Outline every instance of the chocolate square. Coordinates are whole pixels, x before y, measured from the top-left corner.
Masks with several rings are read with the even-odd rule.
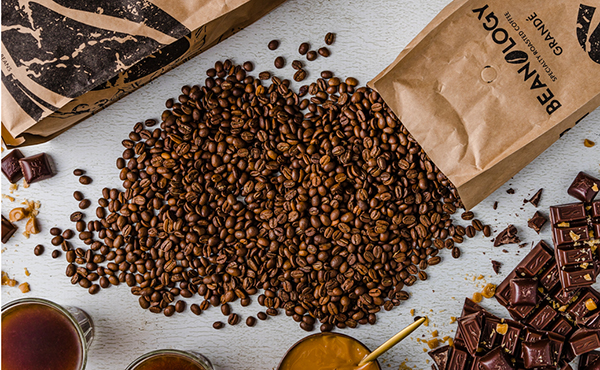
[[[511,280],[510,285],[510,304],[514,306],[523,305],[534,305],[538,303],[537,296],[538,281],[534,279],[528,278],[516,278]]]
[[[24,158],[19,160],[19,163],[25,179],[28,183],[32,183],[43,180],[47,179],[53,176],[54,174],[49,158],[45,153],[41,153],[36,155]]]
[[[514,370],[514,369],[510,362],[506,357],[501,347],[497,347],[497,348],[491,351],[487,354],[481,357],[479,361],[482,368],[486,370]]]
[[[7,179],[12,183],[15,183],[20,180],[23,176],[19,163],[19,159],[25,157],[17,148],[6,155],[2,158],[1,163],[2,172]]]
[[[526,342],[522,343],[522,355],[525,367],[530,368],[548,366],[552,365],[552,356],[551,345],[550,340],[544,339],[533,343]]]
[[[468,352],[472,355],[476,354],[480,340],[482,332],[483,316],[484,316],[482,312],[475,312],[475,313],[462,317],[458,321],[458,325],[463,333],[464,337],[465,346]]]
[[[569,341],[570,347],[574,355],[580,355],[595,349],[600,348],[600,339],[598,336],[598,331],[596,330],[579,329],[572,335]]]
[[[546,305],[537,310],[529,319],[528,324],[534,328],[540,330],[542,330],[548,326],[557,315],[557,311],[550,306]]]
[[[579,172],[575,179],[568,189],[568,194],[578,199],[583,202],[590,202],[593,200],[600,190],[600,180],[589,175],[583,172]]]
[[[1,221],[2,225],[1,232],[2,232],[1,239],[2,243],[7,243],[11,237],[16,231],[17,229],[18,228],[2,215]]]

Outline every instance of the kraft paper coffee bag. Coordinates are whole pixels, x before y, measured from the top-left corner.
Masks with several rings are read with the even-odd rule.
[[[394,62],[368,84],[376,89],[442,172],[454,183],[466,208],[472,208],[534,159],[586,115],[600,105],[600,0],[588,0],[584,2],[557,0],[535,1],[511,0],[498,1],[484,0],[456,0],[446,7],[401,53]]]
[[[2,138],[8,146],[33,144],[45,141],[61,133],[74,124],[130,93],[155,78],[212,46],[250,24],[281,4],[284,0],[109,0],[89,1],[46,0],[35,1],[2,0],[2,43],[1,47],[2,71]]]

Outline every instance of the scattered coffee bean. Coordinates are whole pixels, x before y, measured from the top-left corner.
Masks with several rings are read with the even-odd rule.
[[[82,199],[84,200],[80,201],[79,206],[80,209],[86,209],[91,205],[91,201],[87,199]]]
[[[92,284],[89,288],[88,290],[89,294],[93,295],[98,293],[100,290],[100,286],[97,284]]]
[[[74,175],[77,176],[81,176],[85,174],[85,170],[79,169],[75,169],[73,172]]]
[[[74,235],[74,234],[73,230],[69,229],[65,229],[61,235],[63,238],[64,239],[71,239]]]
[[[302,61],[298,60],[294,60],[291,65],[292,65],[292,68],[296,70],[301,70],[303,67],[303,65]]]
[[[73,194],[73,197],[76,199],[74,200],[80,201],[84,199],[84,195],[79,191],[75,191]]]
[[[62,236],[58,235],[51,239],[51,241],[52,245],[57,246],[61,245],[61,244],[63,241],[64,240]]]
[[[79,182],[84,185],[88,185],[92,183],[92,179],[88,176],[82,176],[79,178]]]
[[[195,303],[191,305],[190,304],[190,309],[194,315],[200,315],[202,312],[199,305]]]
[[[175,311],[179,313],[181,313],[185,311],[186,306],[186,302],[182,300],[178,300],[175,305]]]
[[[301,43],[298,50],[299,54],[303,55],[307,54],[307,53],[310,49],[310,44],[306,42],[302,43]]]
[[[478,219],[474,219],[473,221],[472,219],[472,225],[476,231],[483,231],[484,227],[483,223],[479,220]]]
[[[472,220],[474,217],[474,213],[472,211],[468,211],[461,214],[461,218],[464,220]]]
[[[483,228],[483,233],[485,237],[490,237],[491,235],[491,227],[489,225],[485,225]]]
[[[262,71],[264,72],[259,73],[259,79],[262,80],[267,80],[272,77],[271,76],[270,72],[266,71]]]
[[[267,315],[272,316],[276,316],[280,313],[279,312],[277,309],[273,308],[268,308],[266,311]]]
[[[252,62],[248,61],[243,64],[244,71],[245,69],[248,72],[250,72],[254,70],[254,66]]]
[[[78,211],[71,214],[70,219],[72,222],[76,222],[81,220],[83,217],[83,213]]]
[[[56,259],[56,258],[60,257],[61,253],[59,250],[54,250],[51,255],[52,257],[52,258]]]
[[[49,230],[49,232],[50,234],[55,236],[60,235],[62,231],[61,230],[61,229],[57,227],[54,227]]]
[[[300,69],[295,73],[293,77],[296,82],[298,82],[303,81],[306,77],[306,71],[302,69]]]
[[[470,238],[472,238],[476,235],[476,231],[474,227],[469,225],[466,229],[466,233],[465,235]]]
[[[251,327],[255,326],[256,322],[256,318],[252,316],[248,316],[246,320],[246,325],[250,327]]]
[[[261,312],[257,313],[257,318],[260,320],[266,320],[268,316],[267,315],[265,312]]]
[[[217,321],[213,323],[213,328],[218,330],[224,327],[224,323],[220,321]]]
[[[455,258],[459,258],[461,254],[461,252],[459,248],[457,247],[453,247],[451,253],[452,257]]]
[[[322,56],[324,57],[328,57],[330,56],[330,52],[328,48],[324,47],[322,47],[318,49],[318,53]]]
[[[44,246],[40,244],[39,244],[34,247],[34,254],[35,256],[39,256],[43,254],[44,250]]]
[[[333,72],[327,70],[320,72],[321,78],[325,79],[329,79],[333,77]]]
[[[324,40],[326,44],[327,45],[331,45],[334,43],[336,34],[334,33],[328,32],[325,36]]]
[[[230,315],[231,311],[231,308],[229,304],[226,303],[221,306],[221,311],[224,316],[226,316]]]
[[[268,43],[268,48],[271,50],[275,50],[279,47],[280,43],[278,40],[273,40]]]
[[[280,69],[284,67],[285,65],[285,59],[281,56],[280,56],[276,58],[274,62],[274,66],[278,69]]]
[[[310,52],[309,50],[307,54],[306,52],[306,57],[308,61],[312,61],[316,60],[318,55],[316,51],[312,50]]]
[[[175,312],[175,307],[173,305],[169,305],[164,309],[163,314],[168,317],[172,316]]]
[[[498,202],[496,200],[493,204],[493,209],[496,210],[497,210],[498,206]]]
[[[346,85],[353,87],[357,86],[359,82],[358,81],[357,79],[352,77],[347,77],[345,81]]]
[[[228,324],[231,325],[237,325],[239,321],[239,315],[234,313],[231,313],[228,318]]]

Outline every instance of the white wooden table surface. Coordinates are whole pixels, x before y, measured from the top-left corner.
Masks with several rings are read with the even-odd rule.
[[[153,314],[140,308],[135,297],[125,285],[110,288],[92,296],[78,286],[72,286],[64,273],[67,264],[64,258],[52,259],[48,231],[52,226],[72,227],[68,216],[78,208],[71,194],[78,189],[95,202],[104,187],[120,187],[115,161],[123,149],[120,144],[135,122],[149,118],[159,118],[167,98],[178,96],[181,85],[203,83],[205,70],[217,60],[229,58],[239,63],[249,60],[255,62],[255,74],[264,70],[274,71],[273,59],[282,54],[289,62],[278,74],[290,79],[294,72],[290,65],[301,42],[309,40],[314,46],[322,45],[325,32],[337,32],[337,38],[329,58],[320,58],[308,64],[309,80],[325,69],[332,70],[339,76],[355,76],[363,85],[390,63],[405,46],[449,1],[385,0],[357,1],[333,0],[290,0],[251,26],[81,123],[51,142],[22,150],[26,156],[42,152],[50,153],[57,166],[58,174],[51,179],[14,191],[15,203],[2,199],[2,214],[6,215],[16,202],[27,199],[42,201],[39,219],[44,232],[26,239],[19,233],[6,244],[1,255],[2,269],[20,282],[28,281],[32,291],[24,295],[16,288],[2,287],[2,304],[24,296],[48,298],[59,303],[80,307],[91,315],[95,323],[95,338],[88,356],[88,370],[122,370],[135,358],[148,351],[161,348],[194,349],[206,355],[218,369],[247,370],[274,368],[288,347],[307,334],[294,321],[282,314],[249,328],[243,323],[216,331],[212,327],[212,322],[224,319],[219,309],[211,309],[197,317],[189,311],[169,317]],[[424,351],[425,345],[416,341],[416,337],[431,338],[431,330],[439,330],[440,336],[453,335],[457,324],[450,324],[450,316],[459,316],[464,298],[481,289],[485,282],[499,283],[531,248],[509,245],[505,254],[480,234],[461,245],[462,257],[457,260],[451,258],[447,250],[442,253],[442,263],[427,270],[430,279],[408,288],[412,298],[389,312],[380,312],[376,325],[342,330],[373,348],[412,321],[410,310],[430,316],[432,322],[383,356],[383,368],[401,368],[430,369],[430,363]],[[600,177],[600,145],[588,149],[582,144],[585,137],[600,144],[600,111],[596,110],[511,180],[474,209],[477,217],[498,232],[512,222],[516,225],[522,240],[531,243],[542,238],[550,242],[548,226],[539,236],[525,225],[536,209],[522,201],[543,186],[544,190],[539,209],[546,214],[549,205],[574,201],[565,191],[579,170]],[[71,172],[76,168],[84,168],[95,181],[89,186],[81,186]],[[256,303],[242,309],[237,301],[232,307],[243,319],[264,309]],[[508,313],[493,300],[484,300],[483,305],[501,316],[508,317]],[[504,263],[500,276],[494,275],[490,262],[493,258]],[[267,50],[267,42],[278,38],[282,44],[276,52]],[[34,257],[33,247],[41,242],[47,249],[41,257]],[[2,194],[9,194],[8,182],[2,178]],[[474,281],[472,277],[483,274],[486,279]],[[491,208],[495,201],[500,202],[497,211]],[[516,191],[512,196],[506,193],[508,187]],[[201,301],[197,295],[189,304]],[[28,269],[32,276],[25,276],[24,268]]]

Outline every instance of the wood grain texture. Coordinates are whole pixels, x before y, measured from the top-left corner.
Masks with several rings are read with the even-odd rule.
[[[48,232],[51,227],[70,227],[69,215],[78,208],[72,196],[73,190],[80,190],[95,203],[103,187],[121,187],[114,162],[123,150],[120,144],[137,121],[160,117],[166,99],[178,96],[181,86],[203,83],[205,72],[216,60],[230,58],[239,64],[249,59],[255,63],[254,76],[264,70],[275,71],[273,61],[279,54],[287,58],[287,66],[276,74],[291,79],[294,72],[290,63],[295,59],[305,60],[297,54],[298,44],[308,40],[315,49],[324,45],[323,37],[328,32],[337,32],[336,43],[329,47],[332,56],[307,63],[308,81],[316,79],[320,70],[331,70],[340,77],[355,76],[363,85],[390,63],[405,46],[449,1],[435,0],[424,3],[416,0],[389,1],[291,0],[251,26],[102,111],[47,144],[22,149],[25,156],[44,151],[50,154],[56,163],[58,174],[51,179],[14,191],[17,201],[2,200],[2,214],[6,215],[15,203],[26,198],[43,202],[39,217],[43,232],[28,239],[22,237],[23,223],[2,254],[2,269],[18,280],[30,282],[31,292],[23,295],[17,288],[2,287],[2,303],[25,296],[44,297],[60,303],[80,307],[90,314],[95,323],[96,333],[88,358],[88,370],[119,370],[145,352],[161,348],[193,349],[207,356],[218,369],[254,370],[275,368],[288,347],[307,334],[294,321],[282,314],[257,323],[254,328],[245,327],[245,318],[263,309],[256,302],[245,308],[233,303],[233,310],[242,316],[242,324],[217,331],[211,327],[215,320],[227,321],[218,309],[211,309],[197,317],[188,310],[169,318],[142,310],[127,286],[112,287],[92,296],[78,286],[72,286],[64,273],[67,264],[63,257],[55,260],[49,257],[53,249]],[[432,330],[438,330],[441,337],[454,335],[456,324],[450,324],[450,316],[458,316],[464,300],[488,282],[499,283],[539,239],[551,240],[547,225],[539,236],[525,225],[535,211],[532,205],[522,203],[541,187],[545,188],[539,207],[545,215],[549,205],[574,201],[565,191],[577,172],[581,170],[600,177],[600,144],[588,149],[582,144],[585,138],[600,143],[600,110],[595,110],[532,163],[473,210],[477,217],[498,232],[511,223],[517,226],[521,239],[529,243],[524,249],[513,245],[497,248],[481,234],[461,245],[462,255],[459,260],[452,259],[448,250],[441,253],[442,263],[428,269],[429,279],[408,288],[412,298],[389,312],[380,312],[377,325],[343,330],[373,349],[411,322],[410,310],[415,309],[417,315],[428,315],[431,321],[382,357],[382,368],[397,369],[402,362],[414,369],[430,369],[429,359],[417,338],[430,339]],[[80,185],[71,171],[82,167],[94,180],[90,186]],[[496,314],[508,318],[508,313],[493,300],[485,300],[482,304]],[[41,257],[34,257],[33,247],[41,242],[47,249]],[[272,39],[280,39],[281,45],[277,51],[269,51],[266,44]],[[491,259],[503,262],[500,276],[493,273]],[[2,179],[2,194],[9,194],[7,181]],[[515,195],[506,194],[508,188],[515,188]],[[495,201],[500,202],[497,211],[491,208]],[[85,211],[91,218],[95,206]],[[28,269],[32,276],[25,277],[24,268]],[[201,302],[197,296],[187,303]],[[467,225],[457,216],[457,223]],[[482,280],[473,279],[481,274]]]

